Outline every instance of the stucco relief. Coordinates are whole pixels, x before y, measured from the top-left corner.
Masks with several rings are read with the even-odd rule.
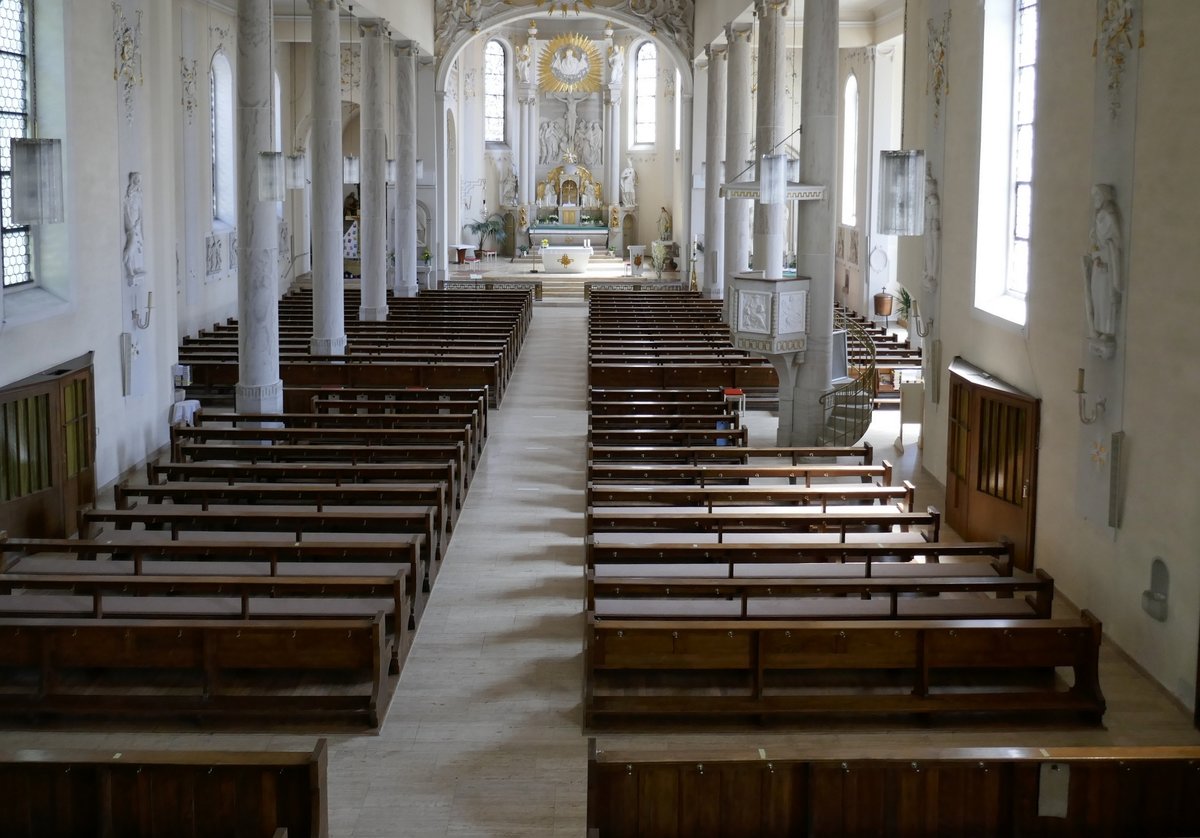
[[[948,94],[950,86],[948,76],[948,53],[950,41],[950,32],[951,12],[947,10],[940,24],[931,19],[927,21],[928,34],[927,53],[927,92],[933,96],[934,121],[940,118],[942,102]]]
[[[766,334],[770,334],[770,318],[772,303],[772,295],[766,292],[748,291],[741,291],[738,295],[738,318],[737,325],[738,331]]]
[[[793,291],[779,294],[776,334],[781,335],[807,331],[807,291]]]
[[[132,22],[125,15],[120,5],[113,1],[112,6],[114,17],[114,65],[113,78],[117,81],[121,96],[127,124],[133,125],[134,88],[143,84],[141,46],[141,29],[142,11],[138,8]]]

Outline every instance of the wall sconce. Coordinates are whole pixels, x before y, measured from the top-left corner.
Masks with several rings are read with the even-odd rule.
[[[1091,424],[1104,414],[1106,402],[1105,398],[1096,399],[1090,412],[1086,407],[1085,372],[1084,368],[1079,368],[1078,373],[1076,393],[1078,398],[1079,419],[1084,424]]]
[[[303,189],[307,186],[306,165],[306,156],[302,151],[286,156],[284,163],[284,170],[286,189]]]
[[[268,151],[259,153],[257,177],[258,197],[260,201],[282,202],[285,198],[284,171],[284,160],[281,152]]]
[[[132,316],[132,321],[136,328],[143,330],[147,329],[150,323],[152,307],[152,291],[148,291],[145,311],[144,316],[140,314],[136,306],[136,298],[135,301],[135,306],[131,312]]]
[[[343,162],[343,179],[345,184],[358,184],[360,181],[360,163],[359,158],[355,155],[345,155]]]
[[[924,207],[925,173],[924,152],[920,150],[900,151],[880,151],[880,165],[878,233],[899,236],[915,236],[924,234]]]
[[[11,185],[12,195],[11,216],[13,224],[43,224],[60,223],[65,220],[63,192],[62,159],[62,140],[45,139],[13,138],[11,142]]]

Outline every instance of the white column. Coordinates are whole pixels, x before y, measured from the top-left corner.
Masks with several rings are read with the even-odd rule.
[[[386,102],[384,82],[385,69],[384,30],[380,22],[372,21],[361,24],[362,46],[362,84],[361,141],[362,151],[360,220],[361,300],[359,319],[363,321],[386,321],[388,310],[386,292],[386,202],[385,114]]]
[[[536,89],[531,85],[519,83],[518,93],[520,141],[516,155],[518,166],[518,204],[525,206],[533,204],[536,159],[531,160],[531,149],[536,147],[537,141],[536,130],[533,125],[533,110],[536,99]],[[524,231],[516,231],[519,237]]]
[[[708,45],[704,50],[708,60],[705,170],[704,267],[704,297],[723,299],[724,287],[721,268],[724,251],[724,200],[719,196],[722,177],[722,164],[726,143],[726,46]]]
[[[620,116],[621,100],[621,84],[607,86],[604,93],[605,139],[604,200],[606,204],[617,206],[620,202],[619,182],[622,169],[621,150],[621,120]]]
[[[752,171],[742,174],[750,155],[751,139],[753,130],[750,68],[752,28],[750,24],[726,24],[725,31],[728,45],[726,103],[725,181],[748,180]],[[748,270],[750,244],[748,233],[750,206],[746,200],[727,200],[725,207],[724,297],[727,302],[731,299],[730,276]],[[729,301],[726,305],[727,323]]]
[[[694,97],[691,91],[685,94],[680,90],[676,94],[681,96],[679,125],[682,135],[679,139],[682,198],[676,229],[673,234],[679,245],[679,256],[680,280],[686,284],[690,275],[691,261],[693,186],[693,134],[694,112],[693,107]]]
[[[760,183],[762,179],[761,159],[764,155],[780,153],[775,147],[785,138],[786,101],[783,95],[786,68],[785,59],[784,23],[787,6],[786,0],[757,0],[756,6],[759,22],[756,137],[756,166]],[[779,278],[783,277],[784,223],[784,207],[782,203],[768,205],[759,203],[754,209],[754,269],[762,271],[765,278]]]
[[[342,240],[343,171],[339,8],[336,0],[309,0],[311,9],[311,30],[313,77],[312,170],[313,333],[310,343],[310,353],[318,355],[339,355],[345,352],[343,255]]]
[[[801,117],[804,128],[801,146],[801,169],[805,182],[826,186],[826,196],[823,200],[798,203],[797,274],[811,278],[808,306],[809,326],[805,363],[799,368],[791,420],[789,446],[815,444],[825,422],[818,398],[831,388],[831,338],[833,327],[835,221],[833,207],[836,172],[838,123],[838,0],[805,0],[804,18]],[[780,439],[787,418],[780,412]]]
[[[238,161],[237,172],[239,376],[235,391],[236,411],[254,413],[282,413],[282,387],[279,366],[278,297],[278,220],[275,203],[259,200],[258,173],[260,153],[274,148],[272,110],[272,19],[271,0],[240,0],[238,7],[238,67],[236,88]]]
[[[415,296],[418,292],[417,279],[416,215],[416,126],[417,112],[416,89],[416,46],[411,41],[397,43],[394,48],[396,63],[396,138],[397,145],[396,222],[396,295],[408,297]]]

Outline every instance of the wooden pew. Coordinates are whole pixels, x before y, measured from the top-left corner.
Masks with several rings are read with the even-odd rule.
[[[1106,707],[1097,676],[1102,624],[1085,610],[1078,619],[913,620],[811,621],[621,619],[601,620],[589,613],[585,646],[585,724],[590,727],[620,718],[747,717],[770,720],[800,716],[923,715],[1016,713],[1024,720],[1069,714],[1098,725]],[[1074,678],[1069,689],[1056,681],[1055,667],[1071,668]]]
[[[321,481],[333,487],[380,484],[436,481],[446,485],[448,505],[456,512],[450,518],[455,520],[462,503],[460,471],[454,460],[439,462],[411,462],[344,464],[335,463],[231,462],[172,462],[147,464],[147,480],[152,485],[167,481],[212,480],[233,484],[244,482],[285,485],[291,482],[307,483]]]
[[[594,414],[589,417],[589,427],[595,430],[648,429],[735,428],[742,424],[739,413],[723,411],[696,413],[692,412],[672,413],[662,413]]]
[[[846,447],[804,447],[786,448],[737,446],[684,446],[606,445],[588,444],[587,459],[594,462],[662,462],[696,464],[711,462],[746,464],[760,460],[797,465],[804,463],[822,463],[847,458],[862,464],[871,464],[873,460],[873,448],[868,444]]]
[[[785,508],[723,509],[719,507],[711,509],[666,508],[649,511],[639,509],[625,510],[615,507],[588,507],[586,514],[587,533],[627,533],[629,540],[635,540],[632,534],[641,534],[648,541],[662,541],[668,533],[690,533],[693,541],[722,543],[733,537],[752,533],[762,536],[756,540],[771,541],[773,536],[792,542],[804,541],[804,535],[823,536],[836,535],[838,541],[847,541],[852,533],[867,541],[935,542],[940,534],[940,513],[932,507],[925,513],[905,512],[884,507],[864,507],[862,512],[822,512],[819,508],[791,507]]]
[[[915,485],[906,480],[899,486],[881,486],[866,484],[821,484],[814,486],[669,486],[659,485],[637,486],[588,483],[585,497],[588,507],[609,507],[620,506],[643,507],[655,506],[716,508],[726,506],[818,507],[823,513],[833,506],[860,505],[866,510],[874,506],[896,506],[905,511],[914,511]]]
[[[611,428],[599,428],[589,425],[588,434],[589,444],[595,446],[632,446],[636,445],[672,447],[708,446],[723,447],[745,447],[748,443],[748,427],[719,428],[709,427],[615,429]]]
[[[719,464],[692,465],[650,463],[592,462],[588,464],[587,476],[588,482],[610,484],[679,484],[700,486],[715,485],[751,485],[751,480],[787,480],[789,485],[813,486],[815,481],[835,481],[857,479],[864,483],[876,481],[881,485],[892,485],[893,466],[886,460],[880,465],[821,464],[801,465],[753,465]]]
[[[191,619],[0,618],[0,672],[9,689],[0,693],[0,716],[10,724],[107,720],[198,723],[223,727],[251,724],[259,728],[276,728],[301,724],[344,725],[376,730],[387,711],[398,677],[387,674],[391,658],[385,627],[386,615],[381,612],[368,619],[195,620]],[[317,684],[336,688],[320,694],[312,689]]]
[[[5,804],[0,807],[0,834],[7,836],[130,835],[153,836],[286,836],[290,838],[328,838],[327,741],[320,738],[311,751],[268,751],[27,749],[0,751],[0,786],[5,789]],[[153,823],[154,833],[145,830]]]
[[[876,744],[855,748],[825,741],[801,746],[742,737],[725,746],[652,748],[590,743],[587,827],[604,838],[646,834],[646,824],[658,835],[740,835],[779,838],[786,836],[869,835],[1076,836],[1200,836],[1200,747],[1153,746],[940,748],[928,746],[880,749]],[[1054,778],[1062,779],[1061,794],[1054,792]]]

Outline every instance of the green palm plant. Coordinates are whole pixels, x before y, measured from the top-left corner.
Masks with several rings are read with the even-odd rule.
[[[479,250],[483,251],[485,242],[490,237],[497,246],[503,243],[507,238],[507,233],[504,227],[503,218],[498,212],[485,218],[467,224],[466,229],[472,233],[479,236]]]

